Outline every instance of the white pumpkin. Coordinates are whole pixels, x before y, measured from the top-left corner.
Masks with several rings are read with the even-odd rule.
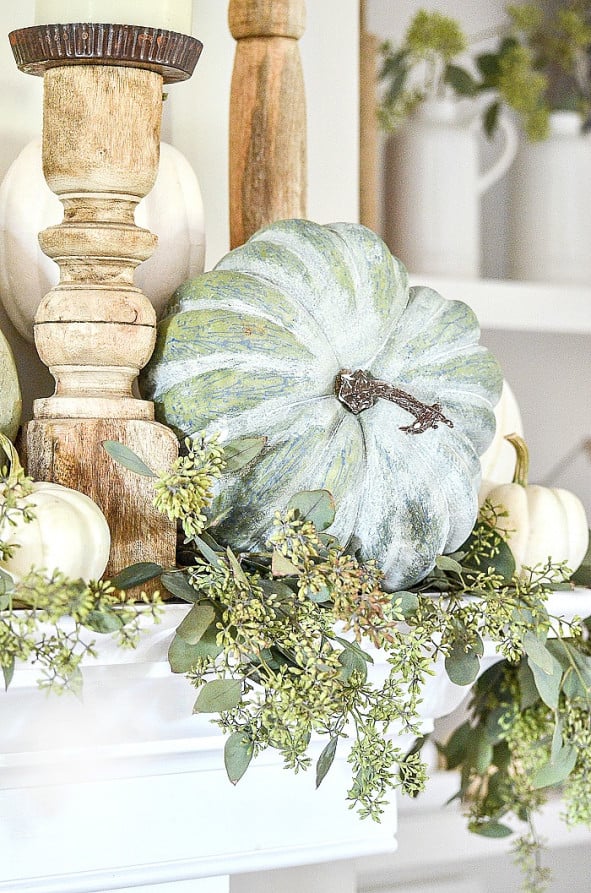
[[[37,139],[29,143],[11,165],[0,187],[0,298],[14,326],[25,339],[33,341],[33,323],[37,307],[44,296],[59,281],[58,265],[42,252],[38,242],[38,233],[48,227],[59,223],[63,217],[63,207],[56,195],[49,189],[42,172],[41,141]],[[139,203],[136,213],[136,223],[158,235],[158,246],[152,257],[140,265],[135,275],[135,281],[152,302],[158,317],[162,313],[170,296],[183,281],[203,271],[205,255],[205,240],[202,197],[197,179],[186,157],[172,146],[162,142],[159,169],[154,189]]]
[[[17,580],[33,570],[43,571],[51,574],[57,570],[72,579],[96,580],[101,577],[107,565],[110,549],[110,530],[105,517],[96,503],[83,493],[54,483],[34,482],[32,493],[24,499],[24,504],[33,508],[35,518],[27,523],[19,517],[14,524],[6,522],[0,525],[0,541],[15,548],[12,556],[0,562],[0,568]],[[0,446],[8,458],[12,471],[20,466],[16,451],[7,439],[0,434]],[[4,457],[0,451],[0,464],[4,464]],[[0,501],[4,498],[0,482]]]
[[[506,435],[514,433],[523,436],[523,426],[519,406],[515,396],[508,382],[504,380],[501,396],[495,408],[496,429],[494,439],[488,448],[480,458],[482,473],[482,484],[480,490],[480,502],[482,503],[493,486],[503,483],[508,483],[512,481],[515,467],[515,451],[512,445],[506,440]]]
[[[584,507],[576,495],[562,488],[549,488],[528,483],[529,456],[525,441],[517,435],[510,435],[506,438],[514,451],[516,458],[513,482],[498,485],[490,490],[488,498],[492,505],[503,508],[506,514],[498,517],[497,528],[504,536],[514,556],[517,573],[523,577],[529,574],[524,568],[542,567],[550,558],[554,565],[564,561],[572,573],[577,570],[586,554],[589,540],[589,527]]]

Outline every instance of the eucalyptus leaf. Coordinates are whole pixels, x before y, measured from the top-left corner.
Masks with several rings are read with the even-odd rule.
[[[459,575],[463,572],[462,567],[458,561],[446,555],[438,555],[436,558],[436,567],[442,571],[455,573]]]
[[[313,602],[319,604],[329,602],[331,598],[331,594],[329,589],[325,586],[317,591],[311,591],[307,593],[307,597]]]
[[[520,698],[519,707],[521,712],[534,704],[538,701],[540,696],[536,684],[534,676],[529,666],[528,661],[525,659],[520,662],[518,669],[518,679],[520,691]]]
[[[533,632],[527,631],[523,638],[523,646],[530,662],[534,664],[546,673],[552,674],[555,660],[545,644]]]
[[[552,740],[551,751],[551,761],[554,762],[558,759],[559,754],[563,747],[563,738],[564,726],[562,721],[559,717],[556,722]]]
[[[116,589],[125,590],[141,585],[159,576],[163,571],[163,567],[153,562],[139,562],[124,569],[111,580]]]
[[[11,661],[6,665],[2,664],[2,669],[4,681],[5,689],[7,691],[12,681],[14,675],[16,662],[14,656],[9,660]]]
[[[221,653],[222,648],[216,644],[216,632],[215,628],[209,628],[195,645],[185,642],[180,636],[175,635],[171,642],[168,652],[168,658],[172,673],[183,674],[190,672],[200,658],[214,658]]]
[[[350,641],[335,634],[333,637],[335,641],[339,643],[344,649],[353,651],[361,657],[368,663],[374,664],[372,656],[361,648],[361,646],[355,641]]]
[[[471,727],[469,722],[465,720],[452,734],[448,740],[444,745],[440,745],[440,749],[444,756],[446,761],[446,769],[453,770],[462,764],[466,758],[471,734]]]
[[[100,634],[111,634],[121,629],[124,624],[120,616],[113,612],[96,610],[89,613],[84,622],[84,626]]]
[[[353,673],[357,673],[364,682],[367,677],[367,663],[361,656],[351,649],[340,652],[338,659],[342,666],[341,677],[345,683],[349,681]]]
[[[209,564],[218,569],[222,564],[220,557],[205,541],[204,539],[198,536],[194,536],[194,541],[201,554]]]
[[[249,587],[250,585],[248,578],[244,572],[238,560],[230,548],[228,547],[226,551],[226,555],[235,581]]]
[[[196,601],[202,597],[190,583],[185,573],[178,571],[164,572],[161,576],[161,583],[167,591],[176,597],[190,603]]]
[[[474,823],[470,825],[470,831],[483,837],[494,838],[498,839],[507,837],[514,833],[510,827],[496,820],[489,820],[491,821]]]
[[[338,737],[333,737],[328,743],[323,750],[318,759],[316,766],[316,788],[318,788],[326,776],[334,761],[338,743]]]
[[[416,593],[403,591],[400,591],[393,594],[392,599],[394,610],[404,618],[409,618],[418,611],[420,603]]]
[[[195,645],[200,641],[206,631],[215,620],[215,609],[210,605],[206,605],[194,604],[177,629],[176,634],[189,645]]]
[[[287,506],[288,510],[295,509],[299,512],[300,518],[304,520],[311,521],[314,525],[317,531],[324,531],[333,523],[335,515],[335,502],[331,492],[321,489],[320,490],[306,491],[295,494],[289,501]]]
[[[224,762],[228,778],[232,784],[236,785],[245,773],[252,760],[254,752],[253,744],[247,733],[243,731],[236,731],[227,738],[224,748]]]
[[[274,550],[272,554],[271,570],[273,575],[277,577],[299,575],[300,571],[287,557],[277,550]]]
[[[486,773],[493,762],[494,756],[494,749],[487,735],[485,725],[480,725],[473,729],[470,737],[469,748],[469,762],[478,774],[483,775]]]
[[[280,580],[273,579],[269,580],[261,578],[258,582],[262,590],[268,595],[273,595],[279,598],[280,603],[287,606],[292,605],[294,597],[294,593],[287,583]]]
[[[561,783],[570,775],[574,768],[577,760],[577,749],[571,746],[565,746],[560,749],[551,759],[548,763],[541,767],[534,775],[532,781],[532,788],[538,789],[555,786]]]
[[[562,668],[558,662],[552,657],[552,673],[545,672],[539,665],[535,663],[528,657],[528,664],[532,672],[536,686],[541,698],[546,705],[552,709],[557,709],[562,679]]]
[[[205,683],[201,688],[193,708],[193,713],[218,713],[233,709],[242,701],[242,686],[240,680],[230,679],[217,679]]]
[[[467,650],[463,642],[454,642],[451,650],[445,659],[445,666],[449,679],[457,685],[464,686],[472,684],[477,677],[480,669],[480,661],[478,653],[469,645]]]
[[[263,437],[243,437],[232,441],[223,445],[225,465],[224,472],[233,473],[239,471],[249,464],[261,453],[265,446],[267,438]]]
[[[132,450],[125,445],[116,441],[108,440],[103,442],[103,447],[108,454],[119,464],[131,471],[139,475],[152,478],[156,478],[157,476],[154,471],[147,466]]]

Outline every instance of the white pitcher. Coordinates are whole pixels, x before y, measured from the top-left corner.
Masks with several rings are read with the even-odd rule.
[[[552,112],[550,119],[550,136],[546,141],[532,143],[523,141],[518,151],[510,182],[510,275],[517,279],[591,285],[591,134],[581,134],[581,118],[575,111]]]
[[[502,115],[498,122],[505,135],[501,155],[485,173],[479,172],[479,147],[480,115],[475,103],[465,103],[449,99],[424,102],[388,143],[386,165],[386,205],[385,238],[391,250],[414,273],[472,278],[480,275],[480,196],[504,175],[513,161],[518,143],[516,128]]]

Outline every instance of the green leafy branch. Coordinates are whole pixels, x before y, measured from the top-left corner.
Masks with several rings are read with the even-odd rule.
[[[437,12],[419,11],[412,20],[400,45],[395,48],[389,41],[382,46],[382,64],[378,79],[384,87],[379,113],[380,124],[387,130],[394,130],[425,100],[453,96],[461,99],[481,97],[485,100],[482,115],[484,130],[489,137],[495,133],[503,104],[514,110],[522,120],[527,137],[532,141],[545,139],[549,134],[549,116],[553,109],[577,110],[585,121],[591,112],[591,76],[588,63],[591,35],[588,6],[583,0],[570,0],[554,11],[544,10],[538,3],[510,4],[506,7],[508,23],[498,36],[496,48],[464,58],[470,42],[458,22]]]
[[[149,621],[157,621],[160,615],[160,600],[157,595],[149,597],[142,593],[137,603],[131,603],[126,594],[107,581],[71,580],[58,571],[48,574],[34,570],[18,581],[0,567],[0,665],[7,690],[19,663],[29,663],[39,670],[38,686],[60,693],[70,691],[79,694],[82,686],[81,663],[86,658],[96,656],[95,643],[87,633],[114,634],[119,647],[135,647],[141,630]],[[21,521],[31,523],[36,515],[29,498],[32,491],[32,480],[8,462],[0,468],[0,531],[7,530]],[[6,560],[20,544],[9,545],[0,538],[0,561]]]
[[[533,828],[532,815],[550,787],[568,778],[578,797],[570,796],[571,820],[585,819],[591,806],[586,755],[571,763],[588,726],[588,649],[585,623],[552,617],[546,607],[550,592],[569,585],[567,568],[549,563],[517,577],[512,553],[500,533],[503,509],[486,504],[469,540],[454,555],[440,556],[432,573],[412,591],[385,593],[378,568],[339,545],[329,531],[335,513],[332,498],[325,490],[296,495],[283,513],[276,514],[274,532],[265,552],[238,551],[214,539],[216,514],[203,502],[198,511],[215,524],[185,537],[182,551],[187,565],[168,570],[154,565],[129,569],[129,586],[157,573],[170,592],[193,605],[170,643],[169,659],[174,672],[185,673],[198,690],[194,710],[212,716],[228,735],[224,756],[229,779],[236,784],[257,754],[269,746],[279,750],[286,765],[296,771],[310,767],[309,744],[318,737],[326,742],[314,769],[320,785],[341,747],[346,749],[353,777],[348,796],[363,814],[378,819],[393,787],[414,794],[422,789],[426,777],[418,746],[405,755],[395,743],[400,732],[420,736],[419,703],[423,686],[437,659],[443,659],[450,680],[473,689],[474,704],[485,705],[442,748],[451,767],[462,766],[462,798],[471,801],[470,827],[478,833],[499,837],[508,831],[502,820],[508,808]],[[226,470],[223,457],[213,470],[207,450],[220,448],[199,438],[199,450],[187,445],[189,453],[211,471],[203,492],[213,492]],[[265,445],[263,441],[228,445],[233,471],[245,467]],[[533,859],[532,885],[544,878],[533,830],[518,841],[519,857]],[[367,643],[382,650],[389,665],[385,680],[374,682]],[[492,641],[505,659],[479,678],[485,638]],[[540,734],[540,719],[552,723],[552,734]],[[500,760],[505,774],[490,782]],[[515,678],[528,695],[526,700],[517,692]],[[538,786],[531,792],[524,784],[534,778]],[[508,788],[504,779],[518,779]]]

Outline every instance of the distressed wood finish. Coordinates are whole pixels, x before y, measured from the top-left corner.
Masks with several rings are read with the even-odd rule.
[[[156,319],[152,304],[133,283],[134,268],[153,253],[157,238],[134,224],[134,211],[141,198],[153,187],[158,167],[162,85],[162,76],[152,71],[95,65],[91,66],[60,66],[44,73],[43,166],[48,185],[64,203],[64,222],[41,233],[41,247],[60,267],[60,283],[43,299],[35,318],[35,340],[38,352],[56,379],[56,396],[35,403],[35,418],[105,417],[154,418],[151,405],[133,398],[132,383],[149,358],[154,346]]]
[[[237,41],[230,100],[230,237],[232,248],[244,243],[259,228],[278,219],[306,216],[306,117],[304,85],[298,43],[305,29],[305,0],[229,0],[229,28]]]
[[[100,446],[104,439],[121,440],[157,469],[168,468],[177,454],[177,439],[171,430],[154,422],[153,404],[134,397],[133,388],[138,372],[149,361],[155,341],[156,319],[152,304],[133,283],[134,269],[155,249],[156,237],[135,225],[134,212],[139,200],[152,188],[158,168],[163,78],[157,71],[108,65],[61,65],[44,73],[43,163],[46,180],[64,204],[64,221],[40,234],[41,247],[60,267],[60,282],[42,301],[35,320],[35,340],[39,355],[56,379],[55,394],[34,403],[34,421],[27,426],[25,447],[28,472],[36,479],[54,481],[87,493],[101,506],[110,524],[113,542],[108,574],[138,560],[154,560],[166,564],[174,563],[175,525],[154,510],[152,482],[117,467]]]
[[[126,444],[155,470],[168,468],[177,456],[177,441],[166,426],[139,420],[111,419],[58,419],[54,420],[34,420],[28,424],[24,458],[37,479],[57,482],[84,492],[100,505],[107,519],[112,535],[111,553],[105,576],[111,577],[127,565],[146,560],[156,561],[166,566],[174,566],[176,549],[176,527],[153,507],[153,480],[130,472],[112,460],[101,445],[106,440],[115,440]]]
[[[360,7],[360,158],[359,167],[360,191],[359,195],[360,205],[360,222],[376,232],[380,230],[380,224],[378,200],[379,183],[378,168],[378,148],[377,89],[379,38],[367,31],[366,18],[366,0],[362,0]]]

